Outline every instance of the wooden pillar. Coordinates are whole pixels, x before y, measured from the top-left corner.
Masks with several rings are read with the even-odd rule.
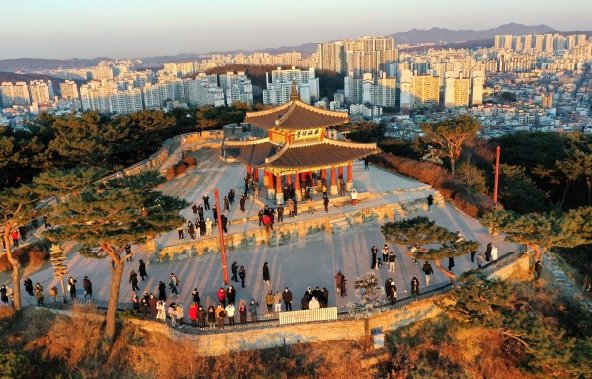
[[[290,175],[286,175],[287,184],[292,184],[292,174],[288,174]]]
[[[268,172],[268,179],[267,194],[267,198],[270,200],[274,199],[275,197],[274,175],[274,174],[270,172]]]
[[[353,167],[352,163],[349,163],[347,167],[347,179],[346,190],[350,192],[353,186]]]
[[[338,169],[338,177],[344,178],[343,177],[343,166],[339,166]]]
[[[321,169],[320,172],[321,181],[323,179],[327,180],[326,179],[326,169]]]
[[[295,196],[297,201],[301,201],[302,197],[300,183],[300,173],[296,173],[295,178],[294,189],[295,187]]]
[[[281,175],[277,175],[276,178],[276,203],[279,204],[283,204],[284,200],[283,195],[282,181],[282,177]]]
[[[253,178],[255,182],[258,182],[259,179],[258,168],[254,168],[253,171]]]
[[[250,179],[252,171],[251,168],[251,167],[248,163],[246,166],[247,177],[249,177]]]
[[[268,171],[266,170],[264,170],[263,176],[264,174],[263,182],[263,186],[267,189],[269,188],[270,184],[270,175]]]
[[[337,183],[337,171],[335,167],[331,167],[331,183],[329,189],[329,193],[332,195],[336,195],[338,194]]]

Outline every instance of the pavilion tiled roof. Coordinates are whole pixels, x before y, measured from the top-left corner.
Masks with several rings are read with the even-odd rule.
[[[263,138],[263,139],[247,141],[225,141],[223,147],[223,152],[225,156],[234,158],[244,163],[249,164],[254,167],[263,167],[265,163],[266,158],[275,154],[280,150],[281,146],[270,142],[268,138]]]
[[[265,129],[276,128],[294,130],[301,130],[317,128],[326,128],[347,123],[350,121],[347,113],[330,111],[315,107],[307,104],[299,100],[294,99],[286,103],[272,109],[256,112],[247,112],[244,122]]]
[[[265,167],[272,170],[302,169],[342,164],[374,154],[379,151],[375,143],[365,144],[344,142],[328,139],[323,139],[325,140],[305,143],[286,145],[274,156],[269,157],[266,161]]]

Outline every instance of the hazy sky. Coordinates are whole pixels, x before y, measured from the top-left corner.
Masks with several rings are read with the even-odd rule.
[[[194,53],[240,49],[253,49],[291,45],[365,35],[383,35],[415,28],[426,29],[434,26],[455,29],[488,29],[511,21],[528,25],[545,24],[559,30],[592,30],[592,0],[422,0],[301,0],[297,1],[275,0],[35,0],[0,0],[0,59],[25,57],[44,58],[89,58],[104,56],[115,58]]]

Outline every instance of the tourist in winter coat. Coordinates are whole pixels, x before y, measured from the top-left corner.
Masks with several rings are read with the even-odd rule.
[[[29,295],[30,296],[34,296],[34,289],[32,280],[29,278],[25,278],[24,282],[24,286],[26,291]]]
[[[304,295],[301,300],[301,310],[307,310],[309,309],[309,305],[310,299],[305,295]]]
[[[477,263],[477,267],[480,269],[485,262],[483,255],[484,254],[479,253],[476,258]]]
[[[171,320],[171,325],[172,327],[176,327],[177,312],[176,311],[176,305],[174,302],[170,304],[168,308],[168,314]]]
[[[492,245],[491,252],[491,259],[494,263],[495,262],[498,260],[498,251],[497,247],[496,247]]]
[[[428,212],[431,212],[431,209],[433,205],[434,199],[434,198],[432,194],[430,194],[427,199],[428,208]]]
[[[84,297],[88,296],[92,298],[93,294],[92,286],[92,282],[89,280],[88,276],[85,276],[83,280]]]
[[[231,280],[235,282],[238,282],[238,277],[237,277],[239,265],[238,264],[236,261],[233,261],[231,268],[232,275]]]
[[[37,282],[35,286],[35,295],[37,302],[37,304],[38,306],[43,305],[44,301],[43,286],[39,283]]]
[[[212,235],[213,222],[212,222],[210,218],[207,218],[205,222],[206,230],[206,236],[211,237]]]
[[[293,295],[291,291],[290,291],[288,287],[285,287],[285,289],[282,293],[282,299],[285,305],[285,310],[288,311],[292,311],[292,307]]]
[[[196,288],[195,288],[192,293],[192,299],[193,303],[199,304],[200,302],[200,298],[199,293]]]
[[[322,300],[321,306],[322,308],[326,308],[328,306],[329,298],[329,291],[325,288],[327,287],[323,287],[322,293],[323,297],[323,302]]]
[[[485,259],[487,262],[491,261],[491,254],[493,246],[491,242],[487,244],[485,254]]]
[[[289,217],[293,217],[294,215],[294,202],[291,198],[288,202],[288,207]]]
[[[194,224],[190,221],[188,221],[187,228],[188,233],[191,239],[191,240],[195,240],[195,228]]]
[[[163,281],[159,281],[158,288],[158,300],[162,301],[166,301],[167,297],[166,292],[166,286]]]
[[[271,290],[269,290],[265,297],[265,301],[267,308],[267,312],[270,313],[272,312],[273,306],[275,299],[275,298]]]
[[[282,294],[278,291],[277,290],[274,296],[274,311],[276,314],[280,314],[278,313],[281,312],[281,308]]]
[[[171,289],[171,293],[178,294],[177,285],[178,287],[180,283],[178,278],[177,277],[174,273],[171,273],[170,277],[169,288]]]
[[[77,298],[76,297],[76,287],[75,283],[77,283],[76,279],[72,278],[74,277],[69,277],[68,284],[68,288],[70,293],[71,299]]]
[[[240,323],[242,324],[246,324],[247,320],[247,309],[245,304],[242,301],[239,307],[239,315]]]
[[[197,302],[196,304],[195,302],[191,304],[189,310],[188,309],[188,314],[190,321],[192,327],[197,327],[198,309]]]
[[[203,330],[206,326],[206,322],[207,312],[204,308],[203,306],[199,305],[198,310],[198,326]]]
[[[177,304],[175,308],[175,312],[176,320],[178,324],[178,325],[181,329],[184,325],[184,310],[181,304]]]
[[[387,255],[388,265],[389,269],[387,270],[390,272],[395,272],[395,268],[396,254],[392,251],[390,251]]]
[[[385,243],[382,249],[382,261],[386,263],[388,259],[388,255],[389,251],[388,247]]]
[[[184,223],[180,225],[179,225],[177,229],[178,234],[178,238],[180,241],[184,241],[184,233],[185,225]]]
[[[341,283],[343,275],[341,271],[339,270],[335,276],[334,275],[335,281],[336,293],[339,294],[340,294],[341,288]]]
[[[228,223],[228,219],[226,215],[222,214],[220,218],[221,220],[221,224],[224,235],[228,233],[227,227]]]
[[[226,292],[223,287],[220,287],[218,291],[217,292],[217,298],[219,302],[219,303],[223,304],[224,308],[226,305]]]
[[[230,204],[229,200],[227,196],[225,196],[223,200],[223,210],[225,211],[229,211]]]
[[[246,198],[243,194],[240,199],[239,204],[241,212],[244,213],[245,211]]]
[[[133,269],[130,274],[129,281],[129,282],[132,286],[132,291],[138,291],[141,289],[138,287],[138,283],[137,274]]]
[[[226,290],[226,298],[229,304],[234,304],[235,303],[236,291],[232,285],[229,285]]]
[[[426,260],[422,268],[423,273],[424,271],[426,286],[429,286],[430,284],[431,275],[433,274],[433,269],[432,267],[427,260]]]
[[[374,244],[371,249],[371,269],[376,269],[377,267],[377,256],[378,250]]]
[[[216,311],[215,309],[211,304],[208,308],[207,314],[208,322],[210,328],[214,328],[216,320]]]
[[[217,308],[216,309],[216,317],[217,325],[218,329],[223,329],[225,325],[225,321],[226,313],[222,304],[218,304]]]
[[[411,292],[412,296],[419,296],[419,280],[415,277],[413,277],[411,281]]]
[[[251,315],[251,320],[252,322],[256,322],[257,320],[257,315],[259,304],[257,301],[256,303],[254,299],[251,299],[251,300],[248,306],[248,310]]]
[[[0,299],[3,303],[7,304],[8,302],[7,289],[5,285],[2,285],[0,288]]]
[[[132,307],[135,312],[139,312],[140,310],[140,300],[135,292],[134,291],[132,298]]]
[[[269,286],[270,286],[270,274],[268,264],[268,262],[264,262],[264,264],[262,270],[262,274],[263,282]]]
[[[234,317],[235,313],[235,308],[233,304],[231,303],[230,303],[225,307],[225,311],[229,321],[229,325],[232,326],[234,326],[235,325],[235,321]]]
[[[161,321],[164,322],[166,321],[166,309],[165,302],[161,300],[157,302],[156,309],[157,310],[156,319]]]
[[[239,277],[241,280],[241,287],[244,288],[245,288],[245,284],[246,272],[244,266],[241,265],[239,269]]]
[[[204,209],[206,210],[210,210],[209,197],[207,194],[204,194],[204,196],[202,198],[204,205]]]
[[[344,275],[342,275],[341,286],[341,297],[343,297],[347,296],[346,285],[347,281]]]
[[[328,211],[329,200],[326,194],[323,198],[323,203],[325,212],[327,213]]]
[[[316,297],[314,297],[309,301],[308,308],[312,310],[313,309],[318,309],[320,308],[320,304]]]
[[[152,292],[151,294],[150,292],[148,303],[152,317],[155,317],[157,314],[157,299]]]

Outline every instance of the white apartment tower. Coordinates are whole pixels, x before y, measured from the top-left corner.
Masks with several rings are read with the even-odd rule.
[[[78,86],[75,82],[70,80],[67,80],[59,84],[62,99],[71,100],[78,100],[79,98]]]
[[[290,69],[282,69],[279,67],[271,72],[271,82],[269,73],[266,74],[267,89],[263,90],[263,103],[266,104],[280,105],[289,101],[291,96],[292,84],[295,81],[301,101],[310,104],[314,100],[318,100],[320,96],[319,79],[315,77],[315,69],[311,67],[307,70],[303,70],[293,67]]]
[[[41,80],[30,81],[30,87],[31,101],[40,104],[49,102],[52,97],[50,94],[51,81],[45,82]],[[54,94],[52,89],[51,94]]]
[[[230,106],[237,101],[246,103],[251,106],[253,105],[253,90],[251,80],[246,76],[244,72],[240,71],[235,74],[234,72],[228,72],[219,76],[220,86],[224,92],[227,106]]]
[[[30,105],[30,99],[29,90],[26,82],[16,82],[16,84],[12,84],[11,82],[2,82],[1,89],[2,95],[1,97],[3,106],[6,107],[17,105],[23,106]]]

